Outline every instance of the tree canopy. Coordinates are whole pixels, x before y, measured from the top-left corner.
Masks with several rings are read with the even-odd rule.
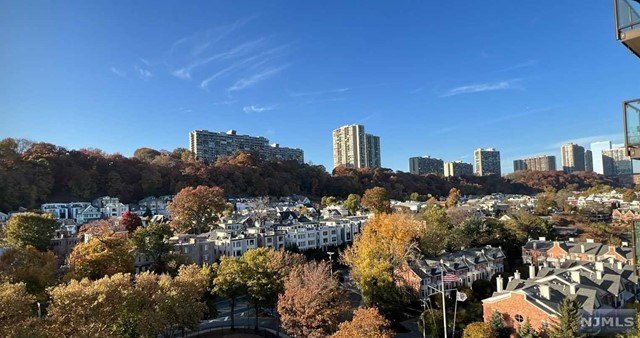
[[[55,231],[60,226],[52,214],[42,214],[29,212],[13,214],[6,225],[5,234],[5,238],[8,244],[19,247],[33,246],[39,250],[45,250],[49,245]]]

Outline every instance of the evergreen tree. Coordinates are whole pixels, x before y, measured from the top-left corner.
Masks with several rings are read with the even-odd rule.
[[[579,332],[579,322],[580,316],[579,312],[580,306],[576,300],[566,296],[559,308],[558,320],[551,330],[550,334],[550,338],[579,338],[583,336]]]
[[[520,338],[537,338],[538,336],[537,332],[533,329],[530,323],[529,318],[527,318],[521,327],[518,333]]]
[[[492,332],[496,333],[496,337],[505,337],[506,335],[506,329],[505,329],[503,321],[502,316],[499,312],[494,310],[491,317],[489,323],[489,327],[490,325]]]

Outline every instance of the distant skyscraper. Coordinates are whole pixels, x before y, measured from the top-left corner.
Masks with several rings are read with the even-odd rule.
[[[263,137],[259,137],[244,135],[238,135],[234,129],[227,132],[212,132],[205,130],[194,130],[189,133],[189,144],[190,150],[198,160],[212,162],[221,157],[233,156],[239,152],[246,152],[251,153],[264,160],[270,161],[283,160],[295,160],[301,163],[304,161],[304,155],[302,149],[281,147],[278,144],[270,145],[269,140]]]
[[[603,150],[603,161],[604,175],[609,176],[614,176],[629,175],[633,174],[632,161],[630,157],[626,156],[626,152],[624,147],[620,148],[616,148],[608,150]]]
[[[584,157],[585,167],[585,171],[588,172],[593,172],[593,154],[591,150],[585,150]]]
[[[424,157],[411,157],[409,160],[409,169],[410,173],[417,175],[432,174],[444,174],[444,164],[443,160],[429,157],[428,155]]]
[[[593,169],[596,173],[600,174],[604,174],[603,159],[602,154],[604,150],[608,150],[612,149],[611,141],[603,141],[591,143],[590,147],[592,152],[593,158]]]
[[[563,172],[570,173],[578,171],[585,171],[585,150],[583,147],[573,143],[569,143],[562,146],[561,149],[562,162]]]
[[[372,168],[377,168],[381,167],[380,141],[380,136],[375,136],[371,134],[365,134],[365,156],[367,167]]]
[[[501,174],[500,152],[494,148],[490,148],[486,149],[479,148],[474,151],[475,167],[475,174],[479,176],[496,175],[500,176]]]
[[[522,171],[526,170],[539,171],[545,171],[556,170],[556,160],[555,156],[551,156],[543,155],[544,156],[539,156],[522,159],[514,160],[514,171]]]
[[[338,128],[333,131],[333,152],[334,168],[343,165],[350,168],[375,168],[381,166],[380,141],[380,137],[369,134],[366,134],[364,126],[353,124]]]
[[[455,161],[451,162],[444,163],[444,177],[463,176],[468,176],[473,175],[473,165],[469,163],[465,163],[460,161]]]

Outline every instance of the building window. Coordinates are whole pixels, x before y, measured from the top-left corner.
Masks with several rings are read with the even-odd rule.
[[[517,322],[521,324],[522,323],[524,322],[524,319],[522,315],[518,314],[516,314],[515,317],[514,317]]]

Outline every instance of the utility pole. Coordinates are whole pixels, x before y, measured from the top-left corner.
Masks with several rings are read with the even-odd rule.
[[[441,274],[442,294],[442,300],[443,320],[444,338],[447,338],[447,330],[446,311],[445,294],[444,273],[444,263],[442,259],[441,262],[441,269],[442,267]]]

